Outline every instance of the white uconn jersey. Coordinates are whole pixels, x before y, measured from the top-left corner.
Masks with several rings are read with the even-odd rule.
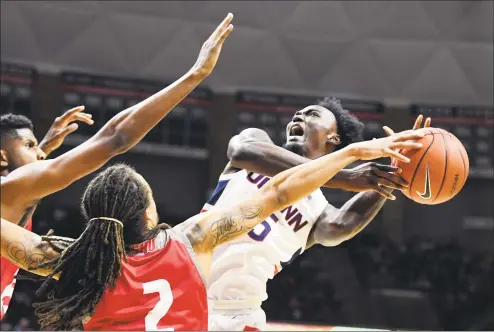
[[[238,306],[243,307],[247,306],[254,307],[260,306],[261,302],[267,299],[266,282],[304,251],[310,231],[314,224],[325,208],[328,203],[321,191],[317,190],[307,197],[284,209],[273,214],[247,234],[216,248],[213,257],[209,282],[208,297],[215,303],[221,302],[232,309]],[[207,211],[218,208],[227,208],[249,198],[269,181],[269,177],[242,170],[235,173],[220,176],[217,187],[201,212]]]

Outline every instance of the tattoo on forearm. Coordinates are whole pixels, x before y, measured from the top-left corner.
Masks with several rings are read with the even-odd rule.
[[[207,244],[208,247],[214,247],[229,240],[233,237],[247,233],[251,228],[248,221],[257,218],[261,213],[261,208],[257,207],[251,207],[247,208],[242,208],[239,215],[227,214],[216,220],[209,223],[208,227],[205,231],[199,224],[194,225],[188,233],[188,236],[193,246]]]
[[[251,207],[249,208],[242,208],[239,215],[235,216],[230,214],[225,215],[220,219],[214,222],[210,226],[209,231],[211,239],[211,246],[215,246],[227,241],[233,237],[245,233],[250,229],[247,224],[247,221],[257,218],[261,214],[261,209],[257,207]]]
[[[241,210],[241,214],[244,219],[253,219],[258,217],[261,213],[261,208],[259,207],[250,207],[246,208],[242,208]]]
[[[25,269],[30,270],[36,270],[40,265],[49,261],[53,259],[56,252],[52,250],[53,246],[48,243],[43,243],[37,244],[33,242],[33,239],[28,236],[24,236],[27,242],[23,243],[18,241],[14,241],[7,243],[6,250],[9,257],[16,263],[20,265]]]
[[[36,253],[29,253],[25,246],[20,242],[10,242],[7,246],[7,253],[13,261],[25,267],[25,268],[32,269],[49,260],[50,260],[50,257],[44,254],[38,252]]]
[[[211,239],[211,246],[215,246],[226,241],[231,237],[241,232],[245,228],[245,224],[242,218],[238,217],[238,218],[231,215],[225,215],[224,217],[212,223],[209,230]]]

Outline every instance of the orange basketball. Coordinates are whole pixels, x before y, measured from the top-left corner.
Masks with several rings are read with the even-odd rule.
[[[436,128],[424,128],[422,130],[426,133],[424,137],[416,141],[424,144],[421,149],[404,151],[401,153],[411,159],[410,163],[405,163],[393,160],[393,164],[403,169],[401,175],[409,184],[408,190],[403,191],[404,195],[418,203],[432,205],[443,203],[453,198],[463,187],[466,181],[469,171],[469,159],[466,150],[460,141],[452,134],[442,129]]]

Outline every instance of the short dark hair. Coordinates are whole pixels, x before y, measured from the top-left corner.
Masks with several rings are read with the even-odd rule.
[[[318,101],[318,105],[323,107],[331,111],[334,115],[336,119],[338,135],[340,136],[341,143],[336,146],[336,150],[342,149],[350,144],[357,142],[364,140],[363,139],[364,124],[356,117],[342,107],[340,100],[333,97],[326,97],[322,100]]]
[[[33,131],[33,124],[30,119],[23,115],[8,113],[9,114],[4,114],[0,116],[0,132],[3,139],[4,136],[13,137],[17,137],[17,129],[22,129],[27,128]]]
[[[143,242],[156,236],[163,229],[170,227],[166,224],[161,224],[149,231],[143,223],[143,216],[150,203],[148,189],[136,176],[134,169],[124,164],[118,164],[107,168],[91,180],[82,196],[81,209],[87,224],[83,234],[56,258],[39,266],[50,266],[53,270],[37,292],[41,296],[48,295],[48,300],[34,304],[36,315],[42,328],[52,330],[65,330],[80,329],[81,320],[85,317],[90,317],[107,289],[113,289],[120,274],[122,260],[126,259],[128,253],[132,253],[131,245]],[[60,273],[58,282],[52,282],[52,277]],[[105,218],[114,218],[117,222]]]

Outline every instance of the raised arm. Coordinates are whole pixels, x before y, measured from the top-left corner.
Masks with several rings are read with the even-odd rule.
[[[248,128],[232,138],[229,143],[227,154],[230,162],[225,170],[225,174],[229,172],[233,169],[245,169],[259,174],[266,175],[271,177],[287,169],[307,163],[310,159],[303,157],[274,144],[267,134],[263,130],[255,128]],[[334,177],[325,182],[323,186],[329,188],[335,188],[358,192],[369,190],[376,191],[384,197],[390,198],[389,194],[382,186],[394,189],[404,189],[405,182],[402,179],[391,172],[395,172],[398,168],[393,166],[383,165],[377,163],[371,162],[356,167],[352,169],[343,169],[336,173]]]
[[[423,136],[423,132],[416,132],[408,131],[385,138],[353,144],[343,149],[320,158],[282,172],[275,176],[258,192],[251,198],[228,209],[213,210],[195,217],[188,225],[185,230],[196,252],[200,253],[211,252],[216,246],[236,237],[245,234],[271,214],[282,209],[307,196],[321,186],[343,168],[349,164],[359,159],[369,160],[388,156],[392,156],[405,162],[410,160],[392,149],[411,148],[420,148],[420,144],[409,141]]]
[[[114,117],[97,133],[87,141],[66,153],[54,159],[37,162],[24,166],[9,174],[8,178],[3,178],[1,185],[2,217],[11,220],[19,220],[26,207],[31,205],[43,197],[60,190],[102,166],[112,157],[128,150],[138,143],[150,130],[211,73],[218,59],[223,43],[234,27],[230,24],[233,16],[229,14],[203,45],[196,63],[187,73],[171,85],[129,109],[121,112]]]

